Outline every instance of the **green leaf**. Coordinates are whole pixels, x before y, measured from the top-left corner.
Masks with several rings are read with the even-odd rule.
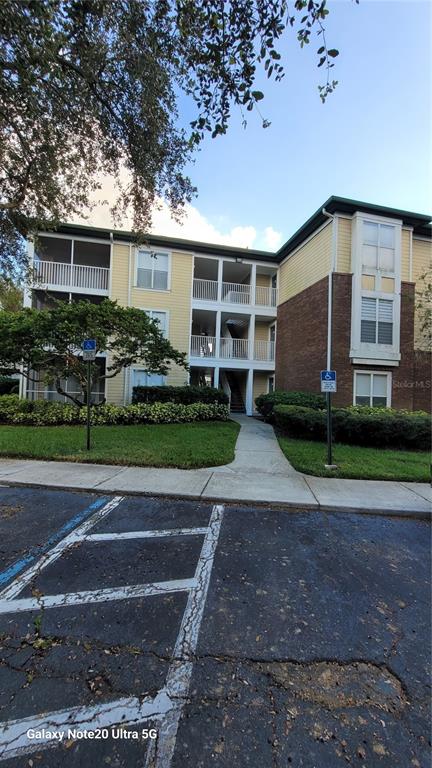
[[[252,91],[252,97],[256,100],[254,101],[259,101],[263,99],[264,98],[264,94],[260,91]]]
[[[339,51],[336,49],[330,49],[328,52],[328,56],[331,56],[329,57],[334,58],[338,56],[339,55]]]

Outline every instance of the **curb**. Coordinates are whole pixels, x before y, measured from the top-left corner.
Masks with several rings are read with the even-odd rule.
[[[157,493],[149,491],[140,491],[120,489],[100,489],[92,487],[85,487],[48,485],[43,483],[25,483],[1,478],[0,485],[11,487],[38,488],[79,493],[87,493],[101,495],[112,495],[154,497],[195,501],[211,504],[217,502],[232,506],[251,506],[269,509],[282,510],[300,513],[305,512],[319,512],[333,514],[343,513],[412,519],[427,521],[432,520],[432,511],[401,509],[393,509],[321,504],[318,501],[314,504],[309,504],[286,501],[270,501],[247,499],[236,499],[219,496],[203,496],[199,494]]]

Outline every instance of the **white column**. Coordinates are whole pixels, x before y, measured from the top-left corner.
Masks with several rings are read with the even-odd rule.
[[[27,250],[29,269],[29,273],[31,276],[33,271],[34,265],[34,241],[29,239],[27,242]],[[32,285],[26,284],[24,288],[23,295],[23,307],[31,307],[32,303]]]
[[[219,370],[220,370],[218,366],[216,366],[214,370],[214,379],[213,386],[216,388],[220,387],[219,386]]]
[[[216,314],[216,324],[215,328],[216,346],[216,358],[220,358],[220,348],[221,326],[221,311],[217,311]]]
[[[70,290],[72,291],[73,289],[75,280],[74,279],[74,239],[72,239],[71,242],[71,252],[70,273]]]
[[[256,263],[252,264],[251,277],[251,297],[250,301],[252,305],[256,305]]]
[[[218,276],[217,281],[218,279],[217,292],[217,301],[220,303],[222,300],[222,292],[223,270],[223,261],[221,258],[218,262]]]
[[[249,319],[248,338],[248,356],[250,360],[253,360],[255,357],[254,340],[255,342],[255,315],[251,315]]]
[[[246,412],[248,416],[252,416],[253,412],[253,373],[254,375],[253,369],[249,369],[247,377],[246,394]]]

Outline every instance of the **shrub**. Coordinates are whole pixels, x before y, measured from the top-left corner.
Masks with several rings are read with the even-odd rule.
[[[424,412],[399,411],[392,409],[376,408],[351,407],[343,409],[334,409],[332,413],[333,419],[333,437],[335,442],[383,448],[393,448],[419,450],[430,450],[431,443],[430,416]],[[276,405],[273,412],[276,426],[283,432],[291,437],[323,441],[326,439],[326,412],[297,406]]]
[[[117,406],[108,404],[92,407],[91,412],[91,424],[96,425],[159,424],[192,422],[214,420],[229,420],[229,410],[227,405],[218,403],[194,403],[190,404],[172,403],[141,403],[124,406]],[[85,424],[87,413],[86,408],[79,408],[74,405],[41,400],[35,401],[21,400],[15,396],[11,395],[0,397],[0,423],[7,424],[45,426],[75,424]]]
[[[275,405],[297,405],[301,407],[305,407],[315,409],[324,409],[326,404],[325,398],[320,394],[309,393],[301,392],[276,390],[270,393],[258,396],[255,401],[258,410],[261,415],[268,420],[272,420],[272,413]]]
[[[4,376],[0,376],[0,396],[5,395],[18,393],[19,389],[19,383],[17,379],[12,377]]]
[[[220,389],[203,386],[162,386],[158,387],[148,386],[138,386],[133,388],[132,404],[143,403],[166,402],[185,404],[199,403],[213,403],[228,404],[229,400],[227,395]]]

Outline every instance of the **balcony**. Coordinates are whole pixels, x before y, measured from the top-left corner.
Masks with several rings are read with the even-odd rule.
[[[252,305],[252,287],[250,284],[226,282],[221,282],[220,302],[239,305]],[[218,301],[218,281],[196,278],[193,279],[193,298],[202,301]],[[272,287],[256,286],[255,291],[255,298],[254,305],[263,307],[277,307],[277,289]]]
[[[34,274],[35,282],[39,285],[48,288],[58,288],[70,290],[80,290],[92,292],[103,292],[108,294],[109,288],[109,268],[79,265],[53,261],[39,260],[34,262]]]
[[[241,339],[226,337],[221,337],[219,347],[219,359],[242,360],[252,360],[260,362],[274,362],[275,356],[275,341],[255,341],[252,349],[252,345],[249,339]],[[190,357],[213,358],[217,357],[216,343],[217,339],[213,336],[191,335],[190,353]]]

